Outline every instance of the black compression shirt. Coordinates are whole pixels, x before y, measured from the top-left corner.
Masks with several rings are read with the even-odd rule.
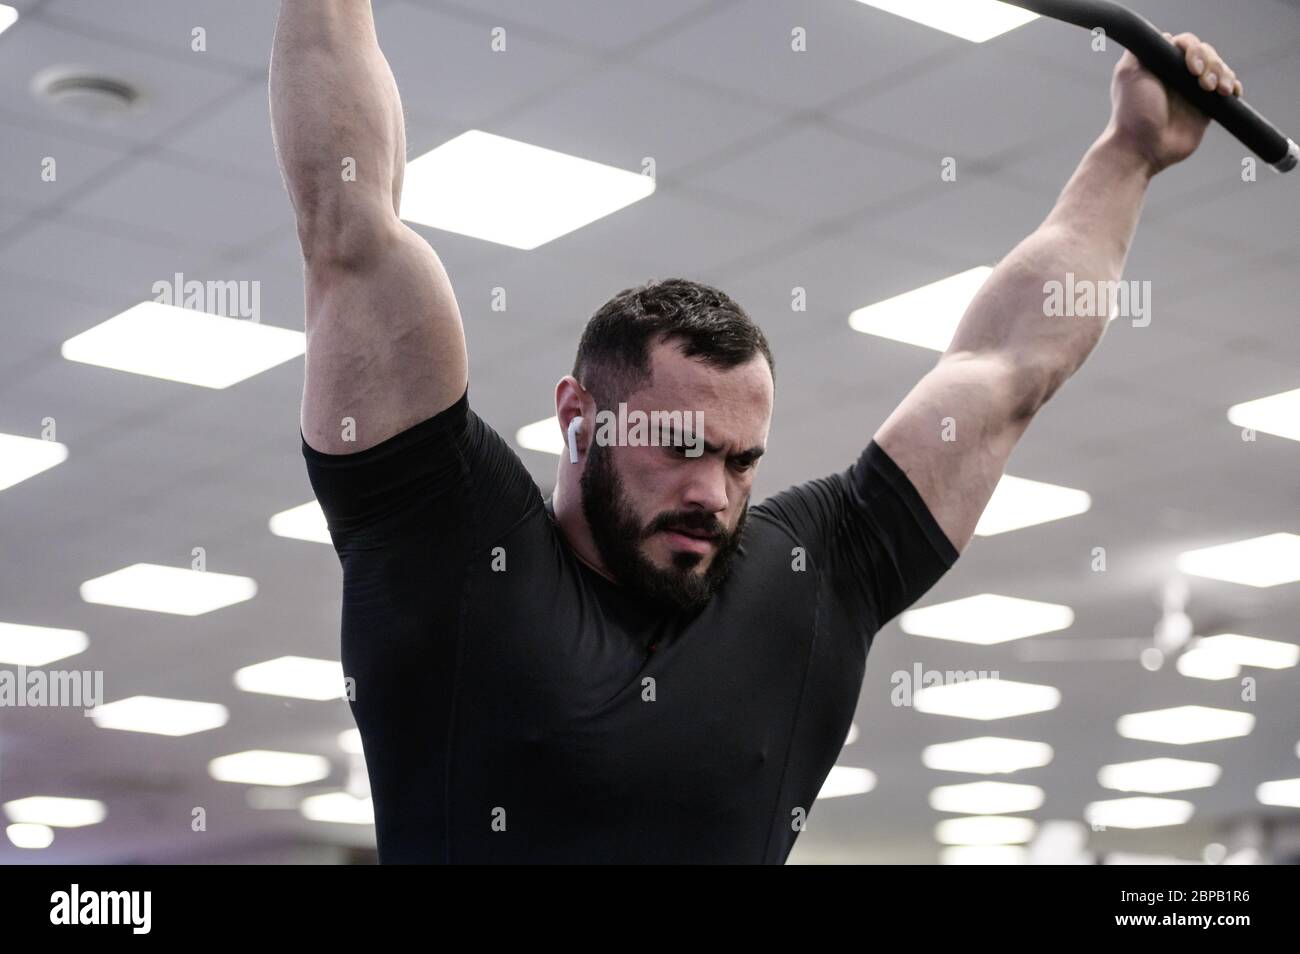
[[[356,687],[352,707],[362,737],[373,796],[381,862],[783,863],[840,751],[860,693],[867,652],[876,630],[925,593],[958,556],[906,476],[873,440],[846,471],[799,485],[753,506],[730,575],[705,609],[692,616],[666,615],[584,565],[568,546],[535,482],[510,447],[470,409],[467,393],[451,408],[369,449],[350,455],[325,455],[302,443],[311,482],[327,519],[343,570],[342,663]]]

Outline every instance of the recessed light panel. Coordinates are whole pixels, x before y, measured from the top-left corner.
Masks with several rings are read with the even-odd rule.
[[[1074,614],[1068,606],[986,593],[903,612],[898,623],[904,632],[914,635],[980,645],[991,645],[1065,629],[1073,624]]]
[[[869,769],[840,766],[833,766],[817,796],[817,800],[866,793],[872,790],[876,783],[876,776]]]
[[[1099,770],[1098,781],[1103,787],[1120,791],[1155,794],[1210,787],[1217,783],[1221,775],[1221,767],[1213,763],[1172,758],[1153,758],[1143,760],[1105,765]]]
[[[225,317],[147,300],[62,343],[62,356],[68,360],[208,388],[223,389],[305,353],[305,335],[301,332],[242,319]]]
[[[263,750],[250,750],[213,759],[209,764],[209,773],[215,780],[247,784],[281,786],[289,786],[318,781],[328,776],[330,769],[329,761],[320,755]]]
[[[83,632],[74,630],[0,622],[0,664],[34,667],[39,667],[83,652],[88,646],[88,636]]]
[[[332,543],[326,520],[318,502],[314,500],[273,515],[269,521],[269,528],[273,534],[283,537],[325,544]]]
[[[926,713],[987,721],[1052,710],[1060,704],[1060,691],[1050,686],[1025,683],[1002,679],[983,678],[944,685],[923,687],[915,692],[913,702],[915,709]]]
[[[68,458],[68,448],[61,443],[4,433],[0,433],[0,491],[58,465]]]
[[[1247,736],[1255,725],[1255,715],[1248,713],[1196,705],[1195,704],[1123,715],[1117,722],[1118,733],[1125,738],[1183,745]]]
[[[1109,828],[1139,829],[1183,824],[1192,817],[1194,809],[1192,803],[1184,800],[1137,796],[1133,797],[1092,802],[1085,807],[1085,818],[1091,825]]]
[[[87,826],[100,823],[106,816],[106,806],[98,800],[71,797],[49,796],[31,796],[4,803],[3,808],[6,815],[12,822],[70,828]]]
[[[1084,491],[1004,474],[999,481],[974,531],[977,536],[991,536],[1081,514],[1089,510],[1091,503],[1091,496]]]
[[[655,188],[654,178],[479,130],[470,130],[406,164],[400,216],[409,221],[529,251],[651,195]]]
[[[1183,572],[1198,576],[1262,588],[1300,580],[1300,534],[1280,532],[1226,544],[1184,552],[1177,559],[1177,566]]]
[[[947,743],[929,745],[922,752],[922,763],[930,769],[977,774],[1004,774],[1049,764],[1053,757],[1053,748],[1047,743],[986,736]]]
[[[1227,413],[1229,421],[1239,427],[1252,429],[1288,439],[1300,441],[1300,389],[1296,389],[1232,406]]]
[[[941,352],[946,350],[966,309],[993,270],[989,267],[981,266],[856,310],[849,315],[849,324],[856,331]]]
[[[221,727],[227,723],[230,714],[224,705],[143,695],[137,695],[91,709],[90,716],[99,728],[148,733],[173,737],[184,736]]]
[[[80,584],[80,595],[85,602],[187,616],[196,616],[251,599],[257,592],[256,582],[248,577],[144,563],[138,563]]]
[[[919,24],[972,42],[981,43],[1015,29],[1038,18],[1037,14],[997,0],[858,0],[866,5],[903,17]]]

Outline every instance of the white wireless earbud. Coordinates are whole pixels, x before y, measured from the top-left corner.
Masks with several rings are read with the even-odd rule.
[[[583,425],[584,421],[581,416],[576,416],[571,421],[567,430],[567,437],[569,450],[569,454],[571,463],[578,463],[578,454],[576,437],[576,433],[580,431]]]

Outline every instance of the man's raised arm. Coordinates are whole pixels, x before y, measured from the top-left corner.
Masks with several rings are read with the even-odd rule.
[[[1047,282],[1066,284],[1071,272],[1077,289],[1120,280],[1150,179],[1161,170],[1192,155],[1202,139],[1209,120],[1181,97],[1168,95],[1160,81],[1126,51],[1115,71],[1112,86],[1113,113],[1109,126],[1089,150],[1046,221],[999,263],[966,311],[945,354],[883,424],[874,439],[910,478],[945,534],[960,552],[969,542],[1014,447],[1037,411],[1083,363],[1100,339],[1109,319],[1102,294],[1097,315],[1048,318],[1045,307]],[[1205,89],[1241,96],[1242,86],[1214,49],[1190,34],[1165,36],[1184,50],[1187,66]]]
[[[377,41],[370,0],[282,0],[270,71],[271,116],[278,158],[296,215],[306,272],[306,368],[302,415],[303,436],[313,449],[336,455],[364,450],[447,408],[461,396],[467,384],[467,360],[459,310],[447,274],[433,249],[398,217],[406,148],[403,116],[395,80]]]

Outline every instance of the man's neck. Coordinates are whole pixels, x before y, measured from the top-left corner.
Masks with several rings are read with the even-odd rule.
[[[579,499],[574,499],[571,506],[569,496],[563,492],[558,483],[552,495],[545,502],[548,512],[575,556],[584,564],[604,578],[617,585],[619,581],[604,568]]]

